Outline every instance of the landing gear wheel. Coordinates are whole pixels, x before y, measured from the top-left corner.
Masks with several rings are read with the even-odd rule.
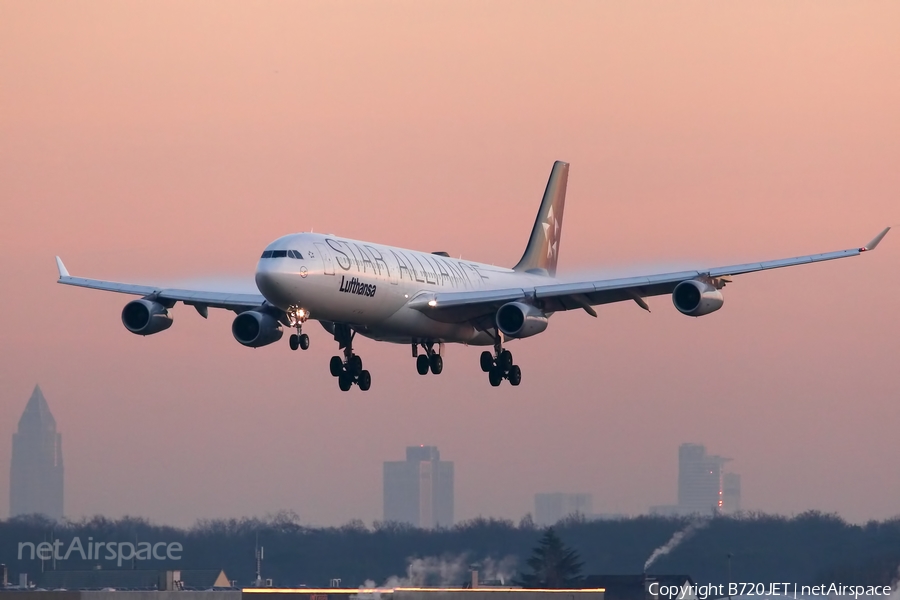
[[[309,349],[310,342],[308,334],[300,334],[297,338],[297,342],[300,349],[305,350]],[[291,343],[293,348],[293,338]]]
[[[416,364],[417,372],[421,375],[426,375],[429,370],[430,364],[428,356],[424,355],[420,355],[417,357]]]
[[[430,358],[430,368],[432,373],[436,375],[441,374],[443,366],[442,357],[438,354],[432,354]]]
[[[339,387],[343,391],[349,390],[355,382],[363,389],[367,390],[371,384],[371,377],[368,371],[364,371],[362,359],[353,352],[352,342],[356,332],[345,324],[335,323],[333,327],[334,339],[339,343],[339,350],[343,351],[343,356],[335,356],[331,358],[329,367],[332,375],[338,378]],[[309,347],[309,338],[301,333],[298,338],[298,345],[304,349]]]
[[[507,350],[503,350],[499,355],[497,359],[497,364],[504,373],[508,373],[513,365],[513,358],[511,352]]]
[[[488,373],[494,365],[493,357],[490,351],[482,351],[480,358],[480,365],[483,372]]]
[[[293,334],[290,336],[289,343],[290,347],[292,351],[293,351],[297,350],[300,344],[299,337],[297,334]]]
[[[517,365],[513,365],[510,370],[507,376],[509,381],[512,386],[518,386],[521,381],[521,368]]]
[[[330,361],[330,372],[333,377],[338,377],[342,374],[343,370],[343,362],[340,356],[333,356]]]
[[[368,370],[364,370],[360,372],[358,382],[357,381],[360,390],[365,391],[369,390],[371,385],[371,378],[370,374]]]
[[[491,385],[495,387],[499,386],[503,379],[503,374],[501,370],[497,367],[493,367],[489,373],[489,380]]]
[[[351,377],[348,373],[344,372],[338,378],[339,387],[341,391],[349,391],[351,387],[353,382]]]

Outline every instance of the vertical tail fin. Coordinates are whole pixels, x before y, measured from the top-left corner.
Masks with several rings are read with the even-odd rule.
[[[513,269],[517,271],[527,271],[555,275],[557,264],[566,191],[569,164],[557,160],[553,166],[526,250],[518,264]]]

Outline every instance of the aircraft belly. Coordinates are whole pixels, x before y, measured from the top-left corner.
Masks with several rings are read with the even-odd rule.
[[[413,340],[429,340],[447,342],[468,343],[478,343],[482,332],[477,331],[473,326],[467,323],[445,323],[434,321],[418,311],[404,306],[389,317],[368,327],[363,334],[374,339],[399,343],[408,343]]]
[[[485,344],[494,342],[480,340],[480,333],[470,324],[445,323],[432,320],[419,311],[406,307],[411,292],[403,286],[382,282],[378,282],[373,296],[355,293],[341,292],[341,277],[322,277],[316,283],[317,287],[314,293],[307,289],[307,295],[310,299],[309,310],[313,319],[317,319],[360,326],[360,333],[370,338],[407,344],[413,339],[430,339],[438,341]],[[348,286],[346,276],[342,287]]]

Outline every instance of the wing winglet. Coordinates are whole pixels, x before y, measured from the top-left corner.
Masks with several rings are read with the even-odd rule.
[[[882,231],[866,245],[860,248],[860,252],[874,250],[881,241],[887,234],[890,231],[891,227],[887,227]]]
[[[59,276],[60,278],[65,277],[69,277],[69,273],[60,257],[56,255],[56,262],[58,270]]]

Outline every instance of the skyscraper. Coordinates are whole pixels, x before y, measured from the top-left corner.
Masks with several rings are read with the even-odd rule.
[[[679,446],[678,505],[681,513],[688,513],[709,514],[720,511],[723,506],[722,467],[729,459],[718,456],[707,455],[704,445],[686,443]]]
[[[707,454],[704,445],[686,443],[679,445],[678,460],[678,504],[653,506],[650,509],[651,514],[666,515],[709,515],[715,513],[732,513],[740,511],[740,475],[733,473],[723,473],[723,465],[732,459]]]
[[[534,522],[539,526],[552,526],[562,519],[577,514],[589,519],[593,517],[592,495],[585,493],[570,494],[566,493],[539,493],[534,496],[535,512]]]
[[[406,448],[406,460],[385,462],[383,472],[384,520],[405,523],[422,528],[449,527],[453,525],[454,501],[453,487],[454,473],[453,462],[441,461],[438,449],[432,446],[414,446]]]
[[[61,434],[57,433],[55,420],[39,387],[36,385],[19,421],[17,432],[13,434],[13,444],[10,477],[10,516],[39,513],[54,519],[63,518],[63,467],[61,445]]]
[[[723,476],[723,511],[727,513],[734,513],[741,511],[741,479],[739,474],[733,473],[725,473]]]

